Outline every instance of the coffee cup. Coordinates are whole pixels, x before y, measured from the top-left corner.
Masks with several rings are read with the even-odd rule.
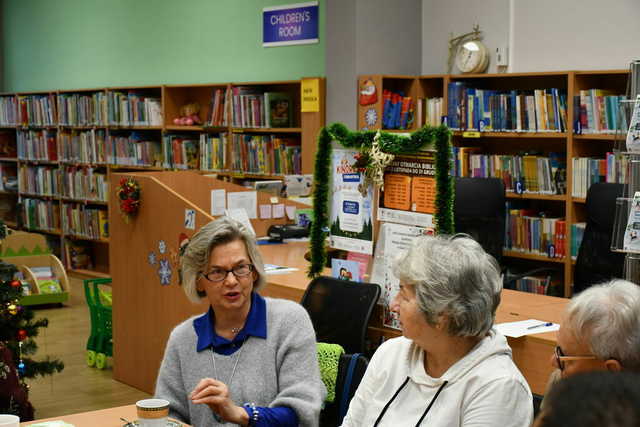
[[[162,399],[144,399],[137,402],[136,403],[138,422],[141,427],[166,427],[168,422],[169,405],[169,401]]]
[[[19,417],[15,415],[5,414],[0,414],[0,427],[19,427],[20,421]]]

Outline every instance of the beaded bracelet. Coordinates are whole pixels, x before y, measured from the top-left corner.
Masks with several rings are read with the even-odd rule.
[[[253,426],[257,425],[259,418],[259,411],[256,406],[254,402],[249,402],[251,403],[247,403],[243,406],[250,408],[251,415],[249,421],[248,426]]]

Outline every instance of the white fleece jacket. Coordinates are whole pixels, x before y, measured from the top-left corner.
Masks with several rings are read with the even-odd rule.
[[[386,405],[404,382],[408,381],[387,409],[378,426],[415,426],[431,402],[434,402],[419,425],[425,426],[450,427],[456,426],[473,427],[529,427],[533,417],[531,389],[511,359],[511,351],[504,336],[493,330],[474,347],[470,353],[450,367],[440,378],[432,378],[425,371],[423,362],[425,352],[411,341],[403,337],[392,339],[386,342],[376,351],[352,400],[342,426],[347,427],[365,426],[372,427]]]

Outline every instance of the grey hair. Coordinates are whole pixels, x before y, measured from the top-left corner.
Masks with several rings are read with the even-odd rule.
[[[614,279],[608,282],[593,286],[573,297],[568,306],[566,319],[572,332],[579,341],[586,341],[593,354],[600,360],[615,359],[626,369],[640,372],[640,287],[633,283],[620,279]]]
[[[191,239],[180,260],[184,292],[193,303],[200,303],[203,297],[197,290],[196,284],[199,276],[207,266],[211,252],[217,246],[239,240],[244,242],[249,257],[257,273],[258,277],[254,284],[254,290],[260,289],[266,282],[263,262],[254,237],[248,229],[239,222],[228,217],[223,216],[201,227]]]
[[[483,250],[479,243],[467,236],[458,234],[453,236],[421,236],[416,239],[410,249],[400,256],[394,264],[394,273],[399,280],[415,287],[418,306],[429,324],[434,325],[438,323],[438,317],[443,315],[447,320],[448,333],[452,336],[469,337],[483,337],[493,326],[496,309],[499,304],[502,285],[499,267],[494,258]]]

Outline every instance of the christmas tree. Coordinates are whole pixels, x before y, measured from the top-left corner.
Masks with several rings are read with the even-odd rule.
[[[39,329],[48,325],[48,320],[44,318],[34,320],[34,314],[32,310],[19,304],[22,294],[22,287],[20,281],[12,279],[16,269],[14,265],[0,261],[0,413],[12,413],[20,416],[22,422],[33,418],[33,410],[28,400],[28,388],[24,380],[41,375],[49,375],[60,371],[65,367],[61,361],[47,357],[39,362],[29,357],[37,352],[37,346],[34,339],[38,334]],[[0,239],[4,238],[6,234],[5,227],[0,220]]]

